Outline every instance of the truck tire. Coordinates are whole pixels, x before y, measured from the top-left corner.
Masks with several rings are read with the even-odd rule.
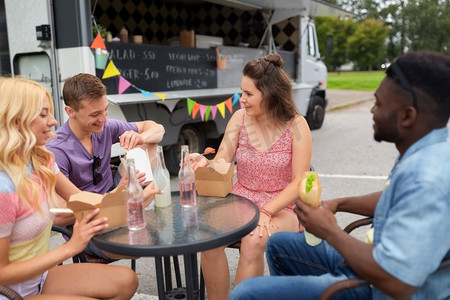
[[[317,95],[316,95],[312,97],[310,106],[309,107],[306,117],[306,119],[311,130],[318,129],[321,127],[324,121],[325,113],[325,102],[323,98]]]
[[[182,145],[189,145],[189,153],[200,153],[204,151],[205,145],[205,139],[204,134],[200,131],[194,126],[190,125],[183,127],[179,135],[177,144],[174,144],[169,147],[165,149],[164,153],[166,166],[170,174],[177,175],[179,171],[180,157],[180,150]]]

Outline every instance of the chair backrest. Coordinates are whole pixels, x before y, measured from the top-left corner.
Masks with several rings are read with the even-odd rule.
[[[7,299],[14,300],[23,300],[23,298],[14,290],[8,287],[9,286],[0,285],[0,295],[2,295],[6,297]]]
[[[119,259],[107,259],[97,256],[93,256],[87,253],[83,252],[80,253],[72,257],[73,264],[74,263],[83,263],[87,262],[92,263],[99,263],[108,264],[116,261]],[[72,231],[65,227],[56,225],[52,225],[52,231],[58,232],[67,237],[67,240],[71,238],[72,234]],[[136,268],[136,261],[135,259],[131,259],[131,268],[134,272]]]

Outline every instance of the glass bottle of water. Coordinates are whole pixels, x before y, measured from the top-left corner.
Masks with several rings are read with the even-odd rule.
[[[181,148],[181,165],[180,170],[178,176],[179,181],[180,191],[181,206],[186,207],[191,207],[197,205],[197,197],[195,183],[195,174],[191,166],[188,158],[187,158],[189,154],[189,150],[188,145],[182,145]]]
[[[167,167],[166,169],[164,158],[162,146],[157,146],[156,151],[156,167],[153,173],[154,180],[156,189],[160,189],[164,194],[155,194],[155,201],[156,207],[166,207],[172,204],[171,195],[170,177]]]
[[[126,195],[127,218],[128,226],[129,230],[138,230],[142,229],[146,227],[146,223],[144,218],[143,195],[143,190],[141,186],[138,181],[136,172],[134,159],[127,159],[127,175],[128,177]]]

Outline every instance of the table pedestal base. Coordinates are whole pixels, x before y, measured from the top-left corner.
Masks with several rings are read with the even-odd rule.
[[[170,263],[170,257],[164,257],[164,272],[163,269],[163,261],[161,256],[155,256],[156,275],[158,291],[158,296],[160,300],[169,299],[186,299],[190,300],[199,299],[199,284],[197,260],[197,253],[193,253],[189,254],[184,254],[185,279],[186,287],[181,287],[178,278],[176,278],[178,287],[172,290]],[[177,269],[178,261],[175,266]],[[174,256],[174,263],[176,258]],[[179,270],[175,272],[179,273]],[[165,282],[163,281],[165,276]]]
[[[170,291],[166,292],[165,300],[172,300],[187,299],[187,291],[185,287],[178,287],[180,288],[175,288]],[[196,291],[194,291],[194,297],[195,299],[199,299],[199,293]]]

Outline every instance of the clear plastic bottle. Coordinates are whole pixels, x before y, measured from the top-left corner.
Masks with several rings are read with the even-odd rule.
[[[164,158],[162,146],[157,146],[156,151],[156,167],[153,173],[154,180],[155,184],[155,188],[160,189],[164,194],[156,194],[155,199],[156,207],[166,207],[172,204],[171,195],[170,177],[167,167],[166,169]]]
[[[143,197],[143,190],[141,186],[138,181],[136,172],[134,159],[127,159],[127,177],[128,175],[127,190],[126,196],[127,216],[128,226],[129,230],[139,230],[145,228],[146,224],[144,216]]]
[[[190,165],[189,159],[186,158],[189,154],[189,148],[186,144],[181,147],[181,165],[180,170],[178,175],[180,190],[180,194],[181,206],[185,207],[189,207],[196,206],[197,202],[197,197],[195,183],[195,174],[193,170]]]

